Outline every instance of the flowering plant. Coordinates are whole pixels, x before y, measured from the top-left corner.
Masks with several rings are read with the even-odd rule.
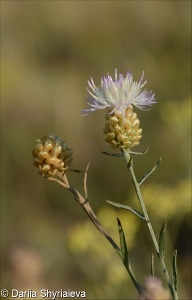
[[[159,235],[159,239],[156,238],[142,195],[140,187],[145,181],[157,168],[161,160],[138,181],[133,168],[133,155],[144,155],[148,149],[140,153],[129,150],[138,144],[142,136],[142,131],[137,115],[133,110],[134,106],[142,110],[146,110],[156,103],[154,94],[150,91],[142,90],[147,81],[143,81],[144,75],[144,71],[139,82],[135,82],[131,73],[127,73],[126,78],[121,74],[117,75],[117,70],[115,70],[115,81],[110,75],[104,76],[101,80],[101,86],[97,87],[92,78],[88,83],[88,91],[89,95],[87,104],[91,107],[89,109],[83,110],[82,114],[87,115],[94,111],[107,108],[106,119],[104,130],[106,136],[105,140],[109,143],[111,147],[121,150],[116,154],[102,153],[116,157],[120,157],[124,158],[129,173],[131,177],[138,200],[142,211],[138,211],[131,207],[123,204],[110,201],[108,203],[121,209],[124,209],[134,214],[139,218],[146,223],[155,248],[156,253],[164,276],[167,283],[168,289],[164,288],[159,279],[155,278],[154,273],[154,260],[152,254],[151,267],[151,276],[147,277],[144,286],[141,286],[136,277],[131,266],[124,231],[120,220],[117,218],[120,242],[120,246],[118,246],[111,236],[107,233],[98,220],[88,200],[87,181],[88,165],[85,171],[84,178],[84,196],[70,183],[67,177],[67,173],[72,162],[72,150],[68,148],[66,142],[62,142],[59,137],[51,135],[38,139],[35,147],[32,153],[34,165],[39,169],[39,173],[49,180],[55,181],[63,187],[71,192],[76,202],[80,204],[90,219],[96,227],[112,246],[120,257],[130,277],[142,300],[169,299],[178,300],[178,284],[176,263],[177,251],[175,250],[173,254],[172,267],[172,278],[171,280],[165,262],[166,230],[166,223],[163,224]],[[79,172],[76,169],[71,171]]]

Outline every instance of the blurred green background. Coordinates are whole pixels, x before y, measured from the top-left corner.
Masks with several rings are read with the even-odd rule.
[[[191,1],[1,1],[1,284],[1,288],[67,290],[85,290],[88,299],[138,299],[137,293],[117,255],[87,218],[83,211],[75,202],[70,194],[55,183],[40,177],[32,163],[31,151],[35,144],[35,140],[46,134],[60,135],[74,151],[73,169],[85,170],[87,163],[91,163],[88,176],[88,187],[89,199],[100,221],[118,243],[116,216],[120,218],[125,231],[133,269],[141,284],[150,272],[150,257],[154,249],[144,223],[129,213],[119,210],[105,203],[106,199],[139,208],[123,159],[102,155],[102,151],[114,152],[104,140],[103,132],[105,111],[99,111],[87,117],[80,116],[81,110],[86,108],[86,93],[87,80],[92,77],[98,86],[101,76],[109,72],[113,77],[115,68],[124,75],[130,69],[135,80],[139,81],[143,70],[148,81],[146,88],[154,91],[158,103],[149,111],[145,112],[135,109],[141,122],[143,137],[135,151],[143,151],[149,146],[149,152],[144,156],[135,157],[135,169],[138,179],[156,163],[161,155],[163,160],[156,172],[143,184],[142,190],[157,236],[163,222],[168,222],[166,263],[170,269],[173,250],[178,248],[178,267],[180,287],[180,299],[191,299],[191,221],[190,166],[191,106]],[[83,192],[83,174],[69,173],[69,179],[76,188]],[[156,275],[162,277],[157,259],[155,259]]]

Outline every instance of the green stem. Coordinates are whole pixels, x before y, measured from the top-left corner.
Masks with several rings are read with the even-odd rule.
[[[139,202],[146,222],[152,239],[158,256],[161,266],[163,272],[173,299],[174,300],[178,300],[178,298],[177,294],[174,289],[171,283],[167,269],[163,258],[162,260],[159,254],[159,247],[153,228],[146,209],[142,196],[139,184],[136,178],[133,168],[133,163],[132,158],[128,152],[123,152],[125,160],[126,160],[128,170],[132,179]]]
[[[91,220],[95,226],[100,232],[105,237],[115,250],[120,257],[124,265],[130,276],[133,283],[139,294],[141,294],[142,289],[141,288],[137,280],[136,279],[129,261],[128,264],[125,264],[122,258],[122,253],[120,249],[114,241],[108,234],[104,229],[98,220],[91,207],[89,203],[88,199],[84,199],[84,198],[69,182],[69,191],[74,195],[74,199],[81,205]]]
[[[53,177],[49,177],[48,179],[54,181],[55,181],[68,190],[72,193],[75,200],[79,205],[83,207],[84,210],[95,226],[100,232],[108,241],[112,246],[115,250],[122,261],[131,278],[132,282],[140,295],[142,290],[141,287],[136,279],[131,267],[130,262],[127,263],[129,264],[125,264],[122,257],[122,252],[121,250],[114,241],[104,229],[98,220],[94,212],[91,207],[87,198],[86,177],[85,178],[85,194],[86,194],[85,198],[71,185],[67,178],[66,174],[65,173],[62,175],[58,177],[62,180],[59,180]]]

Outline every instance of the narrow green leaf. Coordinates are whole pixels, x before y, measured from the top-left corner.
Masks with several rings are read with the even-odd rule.
[[[137,155],[143,155],[147,153],[149,149],[149,146],[145,151],[141,152],[135,152],[129,151],[130,154]]]
[[[155,171],[159,165],[162,159],[163,158],[160,158],[154,167],[143,176],[140,181],[139,184],[140,185]]]
[[[177,268],[176,262],[177,256],[177,250],[175,250],[173,254],[172,265],[172,269],[173,283],[173,287],[176,293],[177,291],[178,293],[178,283]]]
[[[154,278],[154,255],[152,252],[151,261],[151,274]]]
[[[82,173],[83,171],[76,169],[67,169],[70,171],[77,173]]]
[[[164,223],[161,229],[159,237],[159,255],[162,260],[164,260],[165,251],[166,241],[166,223]]]
[[[122,152],[121,154],[113,154],[103,151],[102,153],[106,155],[117,157],[123,157],[123,156]]]
[[[124,232],[120,221],[117,217],[118,226],[120,241],[121,257],[124,265],[127,270],[129,275],[139,294],[141,294],[142,290],[142,289],[134,274],[130,264],[128,255],[128,251],[127,247]]]
[[[128,251],[126,242],[125,237],[123,230],[123,228],[119,219],[117,218],[119,234],[120,242],[121,254],[121,258],[125,267],[127,270],[131,279],[134,284],[136,288],[139,293],[140,295],[142,291],[142,289],[134,274],[129,261]]]
[[[122,260],[126,268],[128,268],[128,253],[125,237],[124,232],[120,221],[117,217],[118,226],[120,241],[120,245],[122,256]]]
[[[105,201],[110,204],[119,208],[121,208],[129,211],[140,217],[140,218],[145,219],[145,217],[139,212],[131,207],[118,203],[107,200]]]

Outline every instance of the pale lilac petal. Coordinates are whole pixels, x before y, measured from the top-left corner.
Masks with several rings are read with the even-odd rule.
[[[117,111],[122,113],[128,106],[133,105],[142,110],[150,109],[151,106],[156,103],[154,94],[152,94],[152,91],[142,90],[147,81],[143,81],[144,77],[144,72],[143,70],[141,78],[139,82],[134,82],[132,74],[133,73],[127,72],[125,79],[122,74],[117,75],[117,69],[115,69],[115,80],[108,74],[102,77],[100,87],[96,86],[92,78],[88,82],[88,86],[87,90],[90,96],[87,99],[87,103],[90,107],[90,109],[83,110],[81,114],[86,115],[96,110],[100,109],[104,109],[108,107],[113,112]]]

